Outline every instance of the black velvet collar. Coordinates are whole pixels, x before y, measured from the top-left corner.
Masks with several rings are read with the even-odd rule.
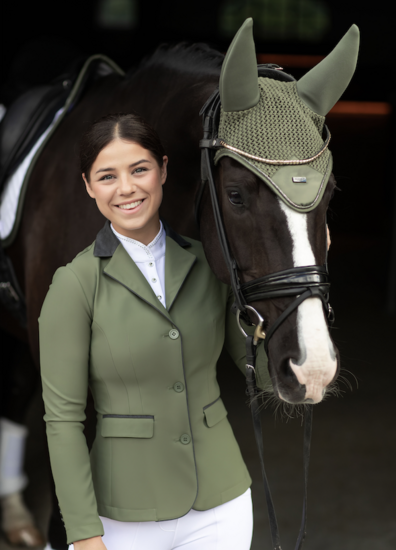
[[[98,233],[95,241],[94,254],[95,257],[112,257],[120,242],[112,230],[110,226],[109,220],[106,220],[104,227]],[[162,222],[167,236],[173,239],[177,244],[183,248],[187,248],[191,246],[191,244],[174,231],[163,219]]]

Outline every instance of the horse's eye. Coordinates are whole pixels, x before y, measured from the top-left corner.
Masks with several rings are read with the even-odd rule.
[[[242,206],[243,205],[243,201],[241,195],[236,191],[232,191],[228,193],[228,197],[231,204],[238,206]]]

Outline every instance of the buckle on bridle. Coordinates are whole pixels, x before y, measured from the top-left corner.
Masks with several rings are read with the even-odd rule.
[[[255,310],[252,306],[246,305],[245,308],[251,311],[256,315],[258,319],[258,323],[256,326],[253,339],[254,344],[257,345],[260,339],[265,340],[266,334],[263,329],[264,320],[257,310]],[[237,324],[239,329],[246,339],[248,335],[241,326],[240,319],[241,310],[238,308],[236,315]]]

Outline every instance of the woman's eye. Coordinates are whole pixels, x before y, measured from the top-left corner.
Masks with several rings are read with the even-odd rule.
[[[138,167],[140,168],[136,168],[134,172],[135,173],[142,173],[146,171],[146,168]]]
[[[106,174],[108,175],[104,175],[101,179],[100,177],[100,181],[108,181],[112,179],[113,177],[114,176],[110,174]]]
[[[241,195],[236,191],[232,191],[228,193],[228,197],[231,204],[239,206],[243,205],[243,201]]]

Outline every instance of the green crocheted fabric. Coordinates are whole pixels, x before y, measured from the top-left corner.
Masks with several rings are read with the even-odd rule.
[[[273,160],[300,160],[312,157],[322,149],[323,143],[322,133],[324,125],[325,117],[314,113],[299,97],[296,82],[285,82],[259,77],[260,99],[256,107],[243,111],[229,112],[221,111],[218,136],[231,146],[251,155]],[[215,164],[224,156],[230,156],[252,171],[263,180],[290,206],[299,211],[308,211],[314,209],[322,197],[332,166],[331,152],[327,150],[315,160],[305,165],[296,165],[286,166],[270,164],[247,158],[225,148],[216,151]],[[307,178],[305,183],[292,181],[297,177]]]

